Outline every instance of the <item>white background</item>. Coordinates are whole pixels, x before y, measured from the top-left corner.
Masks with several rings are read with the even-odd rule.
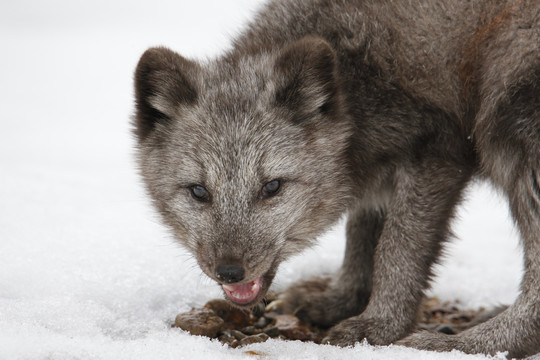
[[[0,359],[153,359],[254,358],[240,349],[228,349],[217,342],[187,334],[169,327],[175,315],[221,295],[218,286],[204,276],[192,259],[161,226],[140,183],[134,163],[130,118],[133,108],[132,74],[139,57],[148,46],[165,45],[191,58],[214,57],[229,45],[229,40],[249,18],[260,3],[251,0],[231,1],[120,1],[20,0],[0,2]],[[512,302],[517,296],[522,264],[517,236],[508,217],[506,204],[485,185],[473,185],[455,223],[456,239],[449,245],[431,293],[445,300],[460,300],[464,307],[474,308]],[[437,354],[396,347],[375,348],[363,344],[349,349],[274,340],[246,348],[266,354],[267,358],[376,359],[396,358],[413,359],[474,358],[459,353]],[[344,248],[342,224],[322,238],[319,246],[282,265],[273,287],[278,290],[303,277],[334,271],[339,266]]]

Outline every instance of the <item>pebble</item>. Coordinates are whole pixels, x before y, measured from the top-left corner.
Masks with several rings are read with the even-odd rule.
[[[221,330],[224,323],[223,319],[215,314],[212,310],[205,308],[201,308],[197,309],[194,309],[189,312],[178,315],[175,320],[174,327],[177,327],[187,331],[194,335],[200,335],[215,338],[220,330]]]
[[[264,329],[264,333],[271,337],[276,337],[280,335],[280,332],[278,327],[274,326],[267,327],[269,328]]]
[[[452,326],[446,325],[440,325],[437,329],[438,332],[450,335],[452,335],[456,334]]]
[[[205,308],[210,309],[221,318],[224,320],[226,327],[233,328],[241,328],[252,324],[252,320],[249,311],[236,308],[229,304],[226,300],[222,299],[215,299],[210,301],[205,304]]]
[[[241,330],[244,334],[249,335],[255,335],[261,333],[262,330],[260,329],[258,329],[253,326],[248,326],[241,329]]]
[[[220,333],[218,337],[218,340],[223,343],[231,343],[237,339],[230,333],[230,330],[226,330],[226,331]]]
[[[268,324],[269,323],[268,319],[265,318],[267,317],[261,316],[254,324],[255,327],[259,329],[261,329],[265,328]]]
[[[232,336],[233,336],[238,340],[242,340],[248,336],[240,331],[236,330],[231,330],[230,332]]]
[[[254,307],[253,307],[251,311],[254,318],[259,318],[263,316],[265,312],[265,306],[263,303],[259,303]]]
[[[313,332],[305,325],[301,323],[299,319],[295,316],[290,314],[282,314],[280,315],[276,315],[274,319],[274,324],[278,329],[280,333],[290,339],[295,340],[304,340],[314,341],[318,336]]]
[[[270,336],[264,333],[259,333],[261,334],[255,335],[258,337],[262,339],[264,340],[262,341],[265,341],[271,338],[270,337]]]
[[[238,342],[238,346],[243,346],[255,343],[259,343],[264,342],[270,338],[265,334],[260,334],[258,335],[254,335],[246,337]],[[266,335],[266,338],[261,336],[259,335]]]

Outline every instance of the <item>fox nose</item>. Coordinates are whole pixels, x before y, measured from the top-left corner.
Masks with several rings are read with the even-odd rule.
[[[243,268],[236,265],[220,264],[216,266],[216,271],[215,273],[217,278],[222,281],[229,284],[238,282],[244,279],[245,272]]]

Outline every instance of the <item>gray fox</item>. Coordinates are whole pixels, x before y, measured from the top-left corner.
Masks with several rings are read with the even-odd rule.
[[[314,244],[317,237],[344,215],[348,214],[346,254],[342,267],[334,276],[310,279],[291,286],[282,296],[282,307],[305,320],[331,328],[325,342],[345,346],[367,339],[370,344],[400,344],[421,349],[493,354],[505,350],[514,358],[540,353],[540,3],[536,0],[482,1],[429,0],[387,1],[274,0],[267,3],[246,30],[234,40],[233,48],[214,60],[198,63],[163,47],[146,50],[135,71],[136,107],[134,121],[140,171],[153,202],[179,242],[195,256],[202,270],[222,286],[225,297],[237,306],[251,307],[266,296],[280,262]],[[474,178],[487,179],[505,194],[521,236],[524,253],[524,271],[520,294],[515,303],[495,317],[455,336],[428,332],[414,333],[416,315],[434,265],[451,233],[449,225],[464,188]]]

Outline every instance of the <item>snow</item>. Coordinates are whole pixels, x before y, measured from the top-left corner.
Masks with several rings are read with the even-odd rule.
[[[190,57],[204,59],[229,46],[230,35],[236,33],[260,3],[251,0],[231,1],[94,1],[90,2],[21,0],[0,2],[0,80],[0,359],[231,359],[259,357],[245,353],[249,350],[278,359],[393,359],[460,359],[487,358],[457,353],[438,354],[397,347],[375,347],[363,344],[347,349],[296,342],[270,341],[240,349],[228,349],[217,342],[187,334],[169,326],[177,314],[221,295],[219,287],[203,275],[187,252],[177,246],[152,209],[136,173],[129,122],[133,106],[132,74],[139,56],[147,47],[164,44]],[[517,297],[522,264],[517,235],[508,217],[506,203],[484,184],[474,184],[455,224],[456,240],[449,245],[431,292],[443,300],[460,300],[464,307],[485,307],[510,303]],[[334,272],[339,266],[344,248],[342,223],[323,237],[319,246],[282,265],[273,287],[278,290],[309,275]]]

